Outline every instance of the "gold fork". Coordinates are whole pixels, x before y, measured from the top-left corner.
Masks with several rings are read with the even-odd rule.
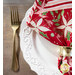
[[[13,52],[12,65],[12,70],[16,72],[19,70],[19,63],[16,51],[16,47],[15,44],[16,46],[15,41],[15,37],[16,31],[19,27],[20,26],[19,17],[18,8],[14,6],[10,8],[11,12],[11,26],[13,30]]]

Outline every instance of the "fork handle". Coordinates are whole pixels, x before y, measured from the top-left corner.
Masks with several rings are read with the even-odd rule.
[[[17,55],[16,50],[15,42],[15,38],[16,30],[14,30],[13,39],[13,52],[12,65],[12,70],[16,72],[19,70],[19,64]]]

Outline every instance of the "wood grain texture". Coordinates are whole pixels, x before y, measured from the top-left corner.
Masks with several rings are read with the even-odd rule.
[[[11,27],[10,18],[10,7],[9,9],[10,5],[4,5],[3,8],[3,20],[4,18],[3,24],[4,22],[3,27],[3,45],[4,43],[3,49],[4,47],[3,56],[3,61],[4,59],[3,63],[4,67],[3,65],[3,70],[4,74],[2,75],[37,75],[35,72],[31,71],[29,65],[24,61],[23,56],[21,51],[20,50],[20,55],[19,59],[20,63],[20,71],[16,73],[11,70],[12,57],[13,49],[13,31]],[[21,22],[24,17],[26,11],[32,4],[29,5],[28,6],[26,5],[27,6],[19,5],[18,4],[20,18],[20,20]]]
[[[35,0],[3,0],[3,3],[13,3],[24,4],[24,5],[28,4],[32,4]]]

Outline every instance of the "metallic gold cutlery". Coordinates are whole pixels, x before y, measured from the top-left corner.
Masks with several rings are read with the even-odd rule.
[[[13,30],[13,52],[12,65],[12,70],[16,72],[19,70],[19,63],[16,50],[15,37],[16,31],[19,27],[20,26],[19,17],[18,8],[14,6],[10,8],[11,14],[11,26]]]

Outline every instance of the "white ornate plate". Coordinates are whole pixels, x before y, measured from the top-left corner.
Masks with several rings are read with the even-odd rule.
[[[35,33],[37,32],[32,31],[26,24],[27,18],[31,11],[32,6],[27,12],[24,19],[23,20],[21,24],[20,33],[20,42],[21,50],[22,50],[25,61],[30,65],[31,69],[37,73],[39,75],[62,75],[58,69],[58,65],[57,67],[58,63],[58,55],[57,51],[59,48],[55,45],[53,45],[53,44],[49,42],[38,34]]]

